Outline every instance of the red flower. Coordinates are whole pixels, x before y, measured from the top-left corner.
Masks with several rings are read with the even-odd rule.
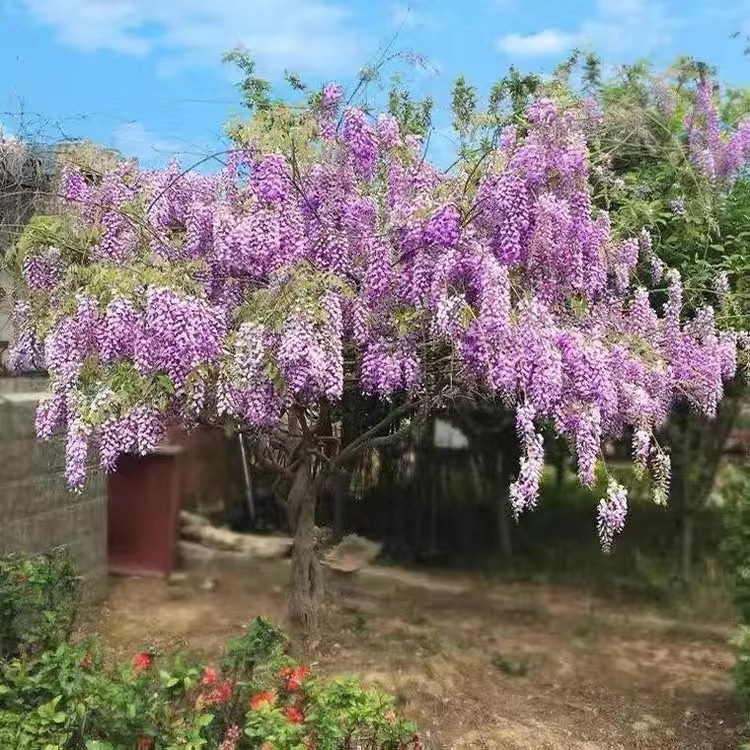
[[[208,666],[204,667],[202,679],[201,681],[203,685],[212,685],[216,683],[218,679],[218,674],[216,670],[211,667]]]
[[[143,671],[147,669],[151,666],[152,662],[152,658],[150,654],[146,652],[140,652],[134,656],[132,662],[135,672],[139,672]]]
[[[140,737],[137,742],[136,750],[150,750],[153,746],[153,739],[149,737]]]
[[[392,710],[388,710],[385,714],[385,721],[390,725],[394,724],[396,717],[395,712]]]
[[[299,666],[295,668],[286,668],[281,670],[280,675],[285,682],[285,686],[288,691],[294,693],[299,691],[302,681],[310,675],[310,669],[306,666]]]
[[[414,750],[422,750],[423,745],[422,744],[422,739],[420,733],[415,733],[412,741]]]
[[[294,724],[301,723],[304,719],[304,715],[301,711],[294,707],[286,707],[282,709],[283,716],[284,715],[290,723]]]
[[[26,582],[26,578],[24,574],[20,573],[16,575],[15,579],[15,583],[19,585],[21,585],[25,583]]]
[[[82,658],[80,662],[80,667],[85,670],[88,670],[91,666],[92,661],[91,657],[87,652]]]
[[[249,705],[252,710],[257,710],[266,705],[271,706],[275,703],[276,697],[273,691],[270,690],[257,693],[250,698]]]
[[[267,741],[261,745],[261,749],[259,750],[274,750],[273,745],[273,744]]]
[[[220,684],[206,696],[204,700],[205,704],[210,705],[223,704],[230,700],[232,693],[232,685],[228,679]]]

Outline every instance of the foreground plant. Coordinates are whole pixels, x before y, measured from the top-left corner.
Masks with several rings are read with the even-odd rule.
[[[570,440],[583,484],[592,484],[603,440],[634,432],[634,461],[653,470],[656,500],[666,497],[669,460],[654,438],[677,398],[685,398],[708,416],[715,413],[726,380],[735,373],[737,335],[717,332],[709,309],[683,320],[683,287],[678,272],[666,273],[665,305],[658,313],[649,302],[649,291],[633,282],[640,262],[656,264],[647,233],[620,238],[611,231],[607,212],[593,209],[586,138],[598,115],[594,109],[540,99],[527,106],[520,125],[503,128],[492,151],[443,175],[428,161],[416,136],[401,137],[396,119],[386,113],[371,121],[362,110],[342,106],[342,89],[327,84],[275,143],[267,132],[229,154],[226,165],[214,176],[180,171],[176,165],[151,173],[125,163],[94,184],[69,171],[60,187],[68,208],[58,217],[37,217],[19,241],[17,261],[23,283],[17,306],[17,362],[42,361],[51,373],[53,395],[38,408],[37,429],[43,439],[61,427],[67,430],[67,477],[73,488],[83,484],[89,448],[97,447],[102,467],[110,472],[123,452],[152,452],[170,423],[210,423],[253,434],[258,462],[276,475],[294,535],[291,612],[294,623],[315,630],[320,579],[314,539],[315,503],[329,477],[365,452],[401,439],[414,424],[455,397],[502,401],[514,408],[523,455],[510,498],[516,515],[536,505],[544,458],[541,429],[546,426]],[[614,482],[598,508],[598,530],[606,548],[624,524],[628,497]],[[365,418],[352,425],[351,404],[366,400]]]
[[[41,613],[40,626],[19,639],[13,652],[0,657],[0,747],[18,750],[133,750],[290,750],[322,748],[345,750],[363,745],[384,750],[418,749],[421,743],[413,725],[396,716],[391,698],[376,690],[366,689],[353,679],[320,680],[310,668],[290,660],[284,635],[266,620],[258,619],[240,636],[230,641],[217,664],[200,664],[184,654],[141,651],[119,666],[103,656],[98,642],[71,640],[69,627],[60,627],[76,610],[78,579],[63,553],[37,558],[12,558],[0,561],[0,592],[13,587],[16,618],[33,606],[40,580],[47,584],[47,609]]]

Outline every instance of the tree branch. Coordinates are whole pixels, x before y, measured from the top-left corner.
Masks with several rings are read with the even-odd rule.
[[[255,459],[261,468],[277,476],[290,476],[290,472],[287,468],[267,457],[259,454],[255,451]]]
[[[381,432],[388,428],[392,423],[414,410],[421,404],[417,401],[411,401],[394,409],[382,420],[373,427],[365,432],[353,441],[334,457],[330,460],[329,469],[336,469],[350,459],[355,456],[368,446],[372,444],[373,439],[377,438]]]
[[[400,441],[410,435],[420,423],[415,421],[408,424],[391,434],[370,439],[367,443],[361,446],[361,449],[391,445]]]

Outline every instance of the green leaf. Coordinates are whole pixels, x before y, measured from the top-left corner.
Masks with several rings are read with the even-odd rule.
[[[203,714],[198,717],[197,723],[198,727],[206,727],[212,722],[214,718],[214,714]]]

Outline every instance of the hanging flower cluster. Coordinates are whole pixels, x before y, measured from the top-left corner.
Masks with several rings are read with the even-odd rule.
[[[684,124],[691,161],[712,181],[726,182],[733,180],[746,165],[750,155],[750,117],[745,117],[728,133],[722,127],[714,96],[713,82],[707,77],[701,79],[698,84],[693,105],[685,115]]]
[[[404,394],[425,399],[456,391],[516,404],[523,458],[511,495],[516,514],[536,504],[543,463],[541,423],[551,424],[574,448],[581,482],[591,485],[602,441],[635,430],[635,458],[641,467],[655,467],[664,484],[665,460],[653,437],[677,398],[687,399],[706,415],[713,415],[736,365],[736,334],[716,332],[710,310],[683,321],[681,279],[669,273],[668,303],[657,312],[633,280],[639,262],[661,270],[647,238],[617,238],[611,230],[607,213],[592,208],[586,135],[595,114],[539,99],[528,108],[524,130],[505,129],[495,151],[478,165],[444,175],[427,160],[416,137],[402,137],[395,119],[385,114],[373,122],[358,108],[341,108],[341,89],[330,85],[323,90],[317,109],[318,135],[308,158],[248,148],[234,152],[214,176],[180,172],[176,164],[158,172],[122,165],[94,185],[72,171],[63,180],[70,234],[80,246],[59,250],[42,244],[24,259],[25,293],[19,304],[20,360],[42,349],[54,392],[40,408],[36,427],[43,438],[62,428],[68,434],[67,475],[72,486],[83,483],[89,448],[96,447],[103,468],[112,470],[121,452],[151,452],[170,421],[214,420],[262,430],[278,426],[288,411],[340,400],[348,387],[388,401]],[[599,509],[599,529],[605,546],[623,525],[626,505],[618,486]]]

